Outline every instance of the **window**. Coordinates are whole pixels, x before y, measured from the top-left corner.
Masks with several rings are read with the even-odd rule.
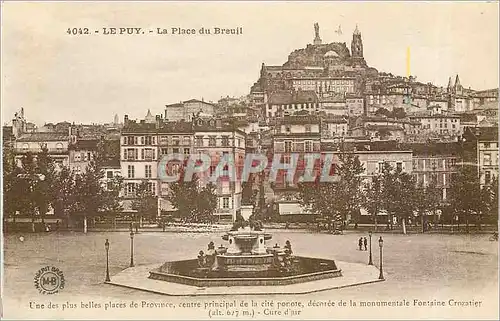
[[[285,152],[290,153],[292,150],[292,142],[290,141],[285,141]]]
[[[291,156],[289,155],[283,155],[283,164],[290,164],[291,162]]]
[[[126,145],[128,141],[128,138],[127,137],[123,137],[123,145]]]
[[[173,148],[173,154],[179,154],[179,148]]]
[[[313,150],[313,145],[312,141],[305,141],[305,152],[312,152]]]
[[[184,136],[183,139],[183,144],[186,145],[190,145],[191,141],[190,143],[190,137],[188,136]]]
[[[148,148],[144,150],[144,155],[143,159],[148,160],[153,160],[153,149],[149,148]]]
[[[111,171],[107,171],[107,173],[106,174],[108,179],[111,178],[113,178],[113,172]]]
[[[203,146],[203,136],[196,136],[195,145],[198,146]]]
[[[56,146],[56,148],[58,152],[61,151],[62,151],[63,147],[62,143],[57,143]]]
[[[147,187],[147,191],[153,194],[154,195],[156,191],[156,184],[153,182],[149,182]]]
[[[221,206],[225,209],[228,209],[229,207],[229,197],[224,197],[223,200],[223,206]]]
[[[128,165],[128,178],[134,178],[135,176],[135,170],[134,165]]]
[[[179,136],[172,136],[172,144],[175,146],[179,146],[180,144],[180,140]]]
[[[292,132],[291,131],[291,127],[287,125],[286,127],[285,125],[285,131],[288,133]]]
[[[222,136],[222,146],[224,147],[228,147],[229,145],[229,136]]]
[[[81,160],[81,154],[79,153],[75,153],[74,157],[74,161],[77,162]]]
[[[138,158],[138,150],[133,148],[129,148],[124,150],[124,158],[127,160],[134,160]]]
[[[145,139],[145,145],[152,145],[152,137],[150,136],[146,136]]]
[[[490,143],[484,143],[484,147],[485,149],[489,149],[490,147]]]
[[[151,178],[152,176],[152,166],[150,165],[145,165],[145,177],[147,178]]]
[[[135,194],[135,183],[127,183],[127,186],[125,190],[126,194],[130,196],[134,196]]]
[[[305,127],[305,131],[306,133],[310,133],[311,131],[311,125],[310,124],[306,124]]]
[[[486,171],[485,174],[485,184],[490,184],[491,180],[491,173],[490,171]]]
[[[378,165],[378,172],[382,173],[384,168],[384,164],[383,162],[379,162]]]
[[[183,152],[184,150],[184,155],[189,155],[190,153],[190,148],[184,148]]]
[[[209,136],[209,146],[214,147],[212,146],[216,146],[216,137],[214,136]]]
[[[145,143],[145,138],[143,135],[141,138],[141,145],[144,145]]]
[[[491,154],[484,154],[483,161],[483,165],[491,165]]]
[[[161,148],[161,154],[164,155],[168,154],[168,149],[166,148]]]
[[[25,151],[25,152],[29,150],[29,145],[30,144],[27,143],[23,144],[23,151]]]
[[[106,187],[108,191],[113,189],[113,183],[111,182],[107,182]]]

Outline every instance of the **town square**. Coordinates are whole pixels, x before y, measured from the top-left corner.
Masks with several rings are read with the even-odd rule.
[[[174,3],[38,3],[3,3],[2,49],[2,269],[1,316],[7,319],[425,319],[498,319],[498,73],[498,2],[457,3],[348,2]]]

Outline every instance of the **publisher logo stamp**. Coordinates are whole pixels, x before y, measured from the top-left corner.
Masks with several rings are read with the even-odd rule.
[[[52,266],[46,266],[37,271],[34,278],[34,284],[36,289],[42,294],[54,294],[60,292],[58,291],[64,289],[65,281],[63,272],[59,268]]]

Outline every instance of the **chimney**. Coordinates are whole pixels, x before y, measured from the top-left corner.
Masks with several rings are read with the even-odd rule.
[[[160,115],[156,115],[156,129],[159,129],[161,124],[161,119]]]
[[[124,124],[127,124],[129,119],[128,115],[124,115]]]

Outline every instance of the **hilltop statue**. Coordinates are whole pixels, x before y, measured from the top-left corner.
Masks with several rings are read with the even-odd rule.
[[[321,45],[322,41],[319,35],[319,24],[317,23],[314,24],[315,32],[314,45]]]

